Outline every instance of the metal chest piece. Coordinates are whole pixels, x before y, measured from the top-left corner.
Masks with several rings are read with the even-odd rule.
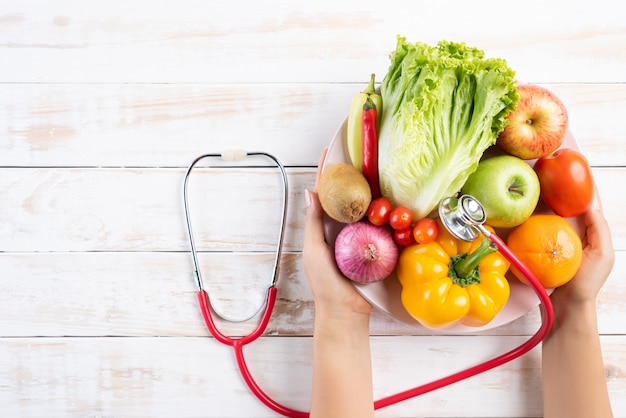
[[[442,200],[439,206],[439,215],[446,229],[454,236],[459,239],[470,242],[476,239],[480,233],[477,227],[482,225],[486,219],[486,215],[481,203],[471,195],[463,195],[459,198],[453,197],[449,197]]]

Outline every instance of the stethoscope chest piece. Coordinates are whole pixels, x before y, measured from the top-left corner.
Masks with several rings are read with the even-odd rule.
[[[457,238],[466,241],[473,241],[478,237],[480,232],[479,227],[486,221],[486,214],[480,202],[472,196],[468,195],[463,195],[460,197],[449,197],[441,201],[439,208],[439,216],[448,231]]]

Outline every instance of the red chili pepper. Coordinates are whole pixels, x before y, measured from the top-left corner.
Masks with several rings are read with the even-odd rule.
[[[378,151],[377,116],[377,109],[375,104],[372,99],[368,97],[363,107],[362,118],[362,158],[363,174],[367,180],[370,186],[372,194],[372,198],[377,198],[381,196],[379,181],[378,164]]]

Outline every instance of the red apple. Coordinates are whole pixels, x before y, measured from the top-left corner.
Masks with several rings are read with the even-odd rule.
[[[497,145],[508,153],[528,161],[548,155],[561,146],[565,137],[568,127],[568,116],[565,106],[555,94],[545,88],[531,84],[519,84],[518,89],[520,98],[515,110],[507,116],[508,123],[497,139]]]

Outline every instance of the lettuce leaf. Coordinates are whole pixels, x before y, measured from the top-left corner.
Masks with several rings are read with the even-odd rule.
[[[381,84],[381,93],[384,105],[379,134],[379,173],[382,193],[396,205],[409,207],[417,220],[432,212],[443,198],[456,194],[467,178],[476,168],[485,150],[493,145],[506,123],[506,117],[515,107],[519,99],[514,72],[503,59],[495,58],[485,59],[482,50],[460,43],[441,41],[435,46],[419,43],[409,43],[399,35],[396,50],[390,54],[391,65]]]

